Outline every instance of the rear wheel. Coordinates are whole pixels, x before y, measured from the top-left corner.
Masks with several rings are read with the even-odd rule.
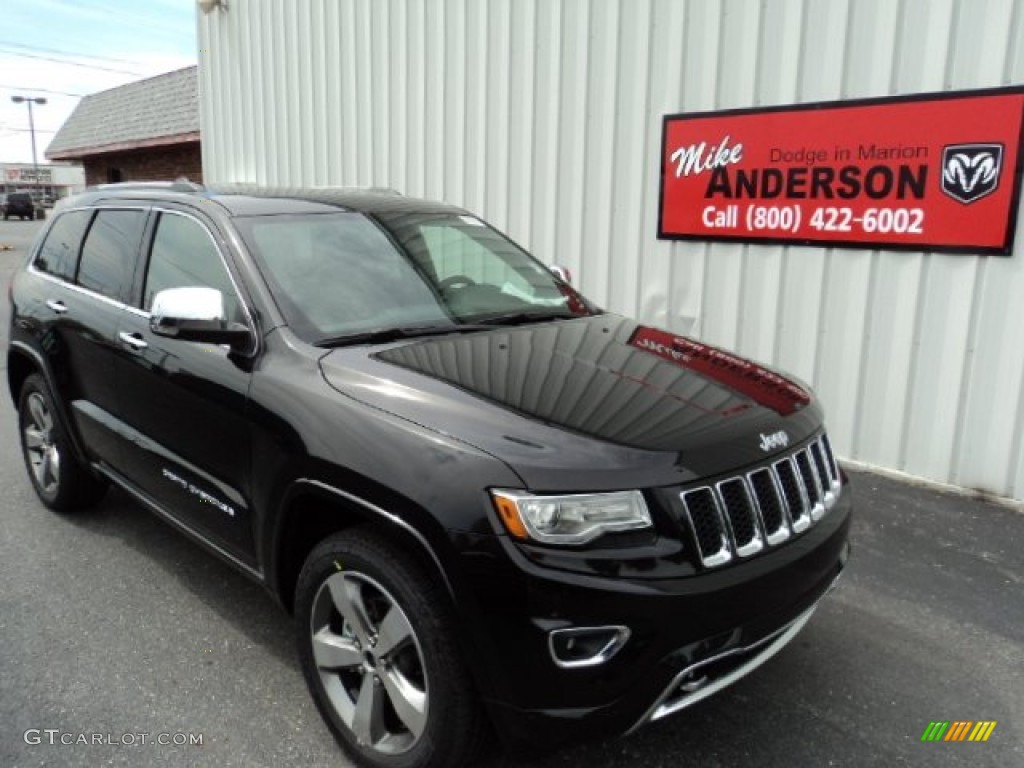
[[[94,506],[103,496],[107,487],[106,483],[94,477],[88,469],[78,462],[71,450],[70,441],[54,407],[53,400],[45,381],[39,374],[33,374],[28,377],[23,385],[19,402],[19,428],[24,462],[36,494],[47,507],[57,511],[68,511]]]
[[[302,569],[296,591],[296,624],[302,669],[320,712],[345,750],[361,764],[378,768],[429,768],[466,765],[478,752],[486,727],[456,636],[448,596],[431,573],[406,552],[371,530],[356,529],[331,536],[313,550]]]

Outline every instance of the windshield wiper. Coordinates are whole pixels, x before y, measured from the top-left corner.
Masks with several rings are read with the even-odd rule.
[[[491,326],[479,324],[462,324],[456,325],[417,326],[382,328],[330,337],[325,337],[313,342],[316,347],[330,347],[359,344],[382,343],[408,338],[455,333],[462,333],[492,330]]]
[[[551,320],[576,318],[585,316],[570,312],[515,312],[510,313],[473,317],[475,322],[485,325],[517,325],[534,322],[543,322]]]

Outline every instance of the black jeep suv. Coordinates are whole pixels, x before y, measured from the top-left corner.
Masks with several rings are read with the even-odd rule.
[[[802,383],[719,349],[602,311],[499,232],[464,210],[384,192],[202,187],[182,183],[100,187],[60,204],[13,283],[8,373],[29,477],[42,503],[60,513],[94,505],[110,483],[269,589],[295,617],[299,656],[312,696],[337,739],[363,765],[398,767],[463,765],[493,727],[508,747],[547,748],[589,735],[623,733],[692,705],[755,669],[795,636],[838,576],[847,558],[850,501],[815,399]]]
[[[36,218],[36,207],[33,199],[30,193],[24,192],[13,192],[5,195],[0,203],[2,210],[4,220],[7,220],[16,215],[23,220],[27,219],[31,220]]]

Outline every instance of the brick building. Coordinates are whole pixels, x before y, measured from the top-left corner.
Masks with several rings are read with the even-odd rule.
[[[197,68],[193,66],[90,95],[83,99],[46,149],[46,157],[52,160],[69,160],[79,162],[85,167],[86,185],[111,182],[170,179],[184,176],[194,181],[202,181],[198,96]]]

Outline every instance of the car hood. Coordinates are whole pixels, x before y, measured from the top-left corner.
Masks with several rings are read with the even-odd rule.
[[[575,490],[675,484],[755,463],[808,437],[821,427],[821,413],[810,391],[793,380],[723,350],[610,314],[403,342],[386,348],[351,347],[337,349],[321,358],[321,368],[328,383],[344,394],[475,446],[508,463],[529,488]]]

